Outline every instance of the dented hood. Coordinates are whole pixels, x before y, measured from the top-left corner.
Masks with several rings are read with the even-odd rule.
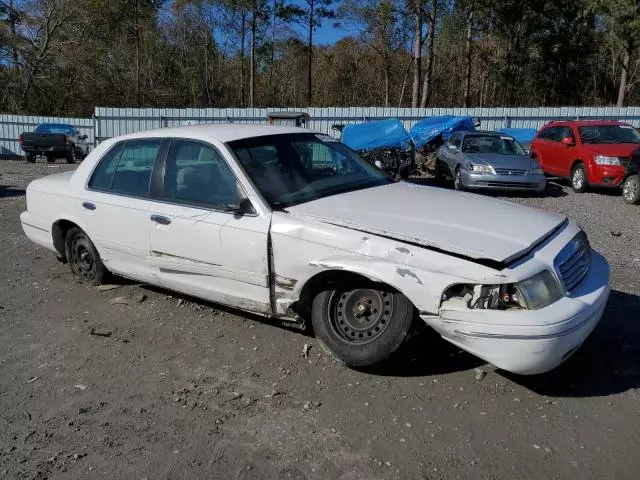
[[[288,208],[289,212],[295,216],[311,217],[320,221],[421,245],[478,260],[487,260],[505,263],[517,257],[539,242],[565,221],[566,217],[556,215],[520,205],[483,196],[406,183],[396,183],[323,198]]]

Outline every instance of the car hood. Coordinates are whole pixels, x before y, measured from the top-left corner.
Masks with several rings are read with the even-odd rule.
[[[515,259],[545,238],[565,221],[566,217],[483,196],[402,182],[327,197],[291,207],[287,209],[290,214],[312,218],[316,220],[431,248],[477,260],[486,260],[503,264]]]
[[[463,159],[471,162],[475,164],[487,164],[492,166],[495,168],[518,169],[522,169],[537,168],[537,166],[533,166],[530,157],[525,155],[512,155],[490,154],[463,153]]]
[[[584,146],[595,154],[616,157],[630,157],[636,150],[640,149],[640,144],[630,143],[620,143],[618,144],[583,144]]]

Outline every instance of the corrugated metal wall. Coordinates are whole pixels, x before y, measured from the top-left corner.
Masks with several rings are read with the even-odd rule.
[[[61,123],[70,124],[80,130],[82,134],[86,134],[90,143],[94,143],[94,123],[92,118],[76,118],[58,117],[38,116],[6,115],[0,114],[0,156],[5,156],[22,155],[19,143],[19,137],[22,132],[28,132],[33,130],[35,126],[41,123]]]
[[[124,134],[161,127],[208,123],[266,123],[267,112],[288,110],[305,112],[310,115],[309,129],[335,135],[331,128],[332,124],[353,123],[392,117],[398,117],[408,129],[420,118],[443,115],[467,115],[480,118],[483,129],[492,130],[499,128],[538,128],[548,121],[568,119],[614,119],[628,122],[640,127],[640,107],[567,107],[545,108],[434,108],[429,109],[365,107],[291,108],[286,109],[268,108],[240,109],[236,108],[216,109],[146,109],[97,107],[93,119],[0,115],[0,149],[20,154],[18,139],[20,132],[31,130],[39,123],[46,122],[71,123],[98,143],[105,139]]]

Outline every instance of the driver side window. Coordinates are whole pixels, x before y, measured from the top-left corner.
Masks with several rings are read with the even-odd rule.
[[[215,209],[224,210],[231,205],[237,205],[239,198],[237,181],[222,155],[214,148],[201,143],[187,140],[173,140],[168,151],[163,182],[163,198],[174,202],[197,206],[209,207]]]

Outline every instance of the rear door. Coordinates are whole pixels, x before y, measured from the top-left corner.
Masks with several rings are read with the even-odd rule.
[[[246,195],[222,154],[211,144],[185,139],[172,139],[165,159],[161,184],[154,194],[156,201],[144,225],[150,225],[150,261],[163,286],[181,292],[257,313],[269,313],[270,306],[267,241],[271,217],[252,213],[240,214],[230,208]]]
[[[168,145],[168,141],[158,138],[123,141],[113,146],[101,160],[91,176],[82,199],[77,206],[79,216],[82,220],[89,235],[96,245],[105,264],[111,271],[140,281],[157,284],[158,280],[148,260],[150,250],[149,241],[150,216],[155,203],[148,197],[156,159]]]

